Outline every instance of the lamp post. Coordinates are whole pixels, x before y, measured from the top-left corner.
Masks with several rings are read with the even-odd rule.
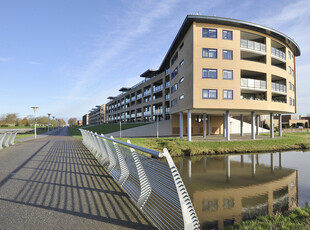
[[[50,119],[50,115],[52,114],[48,113],[47,116],[48,114],[48,133],[49,135],[49,131]]]
[[[55,116],[52,116],[53,120],[53,132],[54,130],[54,124]]]
[[[36,140],[36,126],[37,122],[36,119],[36,110],[40,107],[31,107],[34,111],[35,125],[34,131],[35,137]]]

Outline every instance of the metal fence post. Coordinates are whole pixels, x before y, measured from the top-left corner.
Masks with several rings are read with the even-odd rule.
[[[3,149],[3,143],[5,139],[6,135],[6,133],[3,133],[3,136],[1,133],[0,136],[1,134],[0,139],[0,149]]]
[[[11,136],[10,143],[9,143],[11,146],[14,145],[14,141],[17,134],[17,132],[13,133]]]
[[[12,133],[8,133],[8,135],[7,135],[5,140],[4,143],[4,147],[9,147],[9,142],[12,135]]]

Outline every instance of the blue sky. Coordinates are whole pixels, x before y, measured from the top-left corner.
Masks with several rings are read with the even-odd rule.
[[[310,69],[310,7],[309,0],[290,1],[286,0],[235,1],[215,0],[158,0],[154,1],[134,0],[94,0],[90,1],[78,0],[55,0],[51,1],[33,0],[2,0],[0,4],[0,26],[1,30],[0,43],[0,114],[16,112],[22,117],[33,113],[31,106],[40,106],[36,115],[45,115],[51,113],[59,118],[77,117],[79,119],[93,107],[107,102],[107,97],[117,95],[121,86],[131,86],[143,79],[138,76],[149,68],[158,68],[187,14],[198,14],[234,18],[258,23],[279,30],[295,40],[301,48],[302,56],[297,58],[297,113],[305,115],[310,113],[309,73]]]

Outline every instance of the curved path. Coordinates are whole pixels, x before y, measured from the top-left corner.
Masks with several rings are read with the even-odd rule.
[[[144,216],[118,184],[117,185],[113,179],[81,142],[70,136],[67,128],[63,128],[57,136],[50,136],[17,144],[8,148],[0,150],[0,229],[129,229],[147,229],[154,228],[148,219]]]

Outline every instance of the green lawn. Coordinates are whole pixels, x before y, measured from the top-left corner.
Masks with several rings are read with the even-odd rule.
[[[228,230],[231,229],[250,230],[254,229],[261,230],[270,229],[287,230],[291,230],[302,229],[306,230],[310,229],[310,205],[302,209],[297,207],[294,211],[281,214],[279,213],[273,215],[269,215],[256,218],[258,219],[248,221],[244,221],[236,224],[232,227],[228,227],[224,229]]]
[[[83,129],[90,130],[88,131],[96,132],[99,134],[105,134],[119,131],[120,129],[120,125],[118,124],[102,124],[104,125],[99,125],[85,128],[81,127]],[[69,127],[70,134],[74,137],[79,138],[77,139],[82,139],[80,131],[79,130],[78,131],[79,127]],[[122,124],[122,130],[124,130],[140,126],[147,124],[148,123],[133,123],[131,124]]]
[[[17,134],[15,140],[16,141],[17,139],[26,138],[24,137],[34,136],[34,130],[30,130],[32,131],[28,131],[22,134]],[[44,133],[48,132],[47,131],[47,128],[37,128],[37,133],[38,135]]]

